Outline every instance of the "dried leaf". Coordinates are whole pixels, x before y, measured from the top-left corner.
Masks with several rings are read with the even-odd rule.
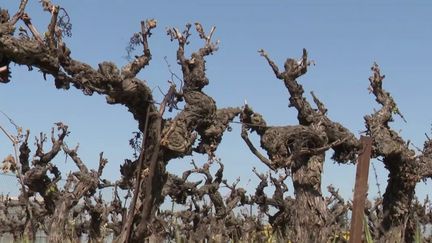
[[[16,164],[15,159],[12,155],[8,155],[2,162],[1,169],[3,173],[14,172],[16,171]]]
[[[154,19],[151,19],[147,20],[147,25],[149,29],[155,28],[157,24],[157,21]]]

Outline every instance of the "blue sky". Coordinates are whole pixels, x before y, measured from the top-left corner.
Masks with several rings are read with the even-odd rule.
[[[214,36],[221,41],[219,52],[207,58],[207,73],[211,84],[204,90],[216,100],[218,107],[241,106],[245,98],[256,111],[262,113],[270,125],[288,125],[297,124],[295,110],[288,108],[288,94],[281,81],[276,79],[264,59],[256,51],[262,47],[281,67],[286,57],[300,57],[302,48],[307,48],[311,59],[317,62],[300,81],[308,94],[312,89],[328,108],[330,118],[344,125],[357,135],[365,130],[363,116],[378,108],[373,97],[367,91],[371,65],[376,60],[386,76],[384,87],[392,94],[408,122],[404,123],[397,116],[393,127],[406,139],[410,139],[416,146],[422,147],[425,135],[431,131],[432,114],[425,109],[430,105],[432,40],[432,4],[426,1],[324,1],[227,1],[153,1],[149,3],[142,1],[104,1],[100,0],[82,1],[56,1],[71,15],[73,37],[66,40],[73,57],[95,66],[100,62],[110,60],[120,65],[125,64],[126,47],[130,36],[140,28],[139,21],[148,18],[158,19],[158,25],[149,41],[153,56],[152,64],[139,74],[155,92],[155,96],[160,98],[157,86],[164,90],[168,87],[167,81],[170,77],[164,58],[166,56],[176,74],[181,74],[175,60],[176,43],[169,40],[164,28],[173,26],[182,28],[186,23],[199,21],[207,30],[214,24],[217,28]],[[137,124],[124,107],[107,105],[103,97],[97,95],[89,97],[76,90],[56,90],[51,79],[44,81],[41,74],[36,71],[28,72],[26,67],[13,67],[12,83],[0,86],[0,110],[5,112],[24,128],[29,128],[35,137],[41,131],[48,133],[53,123],[61,121],[69,125],[71,134],[67,141],[70,146],[80,143],[79,154],[90,167],[97,167],[99,152],[103,151],[109,162],[104,175],[113,180],[119,177],[118,167],[132,152],[128,145],[128,140],[137,129]],[[240,137],[240,125],[232,124],[233,132],[225,134],[218,155],[226,167],[225,176],[231,181],[240,176],[242,185],[252,192],[258,182],[251,171],[253,166],[262,171],[266,169],[249,151]],[[355,167],[351,165],[336,165],[328,158],[323,175],[323,190],[329,183],[339,188],[345,198],[351,197],[355,174]],[[36,1],[30,1],[27,10],[41,33],[45,30],[50,17],[40,9]],[[169,163],[170,171],[179,173],[188,168],[191,157]],[[0,136],[0,158],[14,151],[4,136]],[[61,156],[55,161],[63,171],[75,170],[74,164]],[[382,192],[387,178],[385,170],[379,161],[375,161]],[[3,0],[0,6],[14,11],[18,5],[15,0]],[[424,198],[431,191],[421,182],[417,188],[419,198]],[[371,172],[369,182],[371,198],[377,194],[374,176]],[[202,44],[194,32],[189,50],[194,50]],[[9,182],[0,188],[4,192],[16,192],[16,187]],[[0,124],[11,129],[6,119],[1,117]]]

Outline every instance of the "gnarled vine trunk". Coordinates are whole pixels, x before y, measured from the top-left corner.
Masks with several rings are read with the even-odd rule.
[[[283,81],[290,95],[290,107],[295,107],[298,112],[297,118],[300,124],[295,126],[275,127],[268,126],[260,114],[254,112],[246,106],[241,116],[243,127],[242,136],[251,150],[261,161],[274,170],[281,168],[291,171],[294,187],[294,200],[292,214],[287,214],[289,224],[293,226],[294,232],[288,232],[289,238],[296,242],[325,242],[332,234],[332,226],[335,222],[330,220],[330,211],[321,191],[321,178],[326,151],[332,148],[335,152],[332,158],[339,162],[353,161],[360,146],[354,135],[341,125],[330,120],[326,115],[327,110],[322,102],[312,93],[317,109],[313,109],[310,104],[303,96],[303,88],[295,79],[306,73],[308,64],[306,49],[301,60],[287,59],[284,72],[280,72],[276,64],[270,59],[265,51],[261,50],[261,55],[265,57],[278,79]],[[269,159],[259,153],[247,136],[247,130],[256,131],[261,138],[261,147],[267,151]]]
[[[326,227],[328,220],[328,213],[327,204],[322,195],[321,188],[321,176],[323,168],[324,158],[324,153],[307,158],[303,158],[308,161],[301,163],[299,169],[294,165],[292,169],[292,176],[295,193],[295,201],[294,205],[295,211],[292,216],[295,232],[293,242],[324,242],[330,237],[332,232],[326,231],[331,228]]]

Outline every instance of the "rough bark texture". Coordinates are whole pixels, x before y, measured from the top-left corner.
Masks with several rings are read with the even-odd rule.
[[[79,200],[85,196],[92,196],[98,187],[99,183],[99,177],[102,175],[97,172],[101,173],[107,161],[103,159],[101,154],[101,159],[99,164],[100,168],[98,171],[88,169],[77,155],[76,150],[78,149],[71,150],[67,148],[64,148],[65,152],[71,157],[79,169],[79,171],[69,175],[65,187],[66,191],[61,194],[56,202],[55,211],[53,212],[48,238],[49,242],[60,242],[68,237],[65,234],[65,227],[69,218],[68,215],[72,209],[79,201]]]
[[[37,230],[43,229],[47,235],[49,242],[60,242],[66,239],[72,241],[76,241],[82,232],[88,232],[86,229],[78,230],[71,224],[71,220],[75,220],[77,207],[78,202],[82,199],[89,200],[94,194],[101,184],[100,179],[104,167],[107,162],[100,154],[99,166],[98,170],[89,170],[77,155],[78,146],[74,149],[70,149],[65,146],[64,140],[68,134],[68,127],[61,123],[57,123],[58,135],[52,129],[51,140],[52,146],[48,152],[44,152],[44,144],[48,138],[42,133],[36,140],[36,150],[30,162],[30,150],[28,146],[29,130],[23,135],[16,136],[21,137],[18,160],[16,170],[20,170],[22,178],[18,176],[19,181],[23,184],[21,195],[17,201],[18,205],[5,205],[3,212],[21,217],[21,222],[13,217],[7,222],[2,222],[2,227],[5,225],[14,226],[21,232],[14,235],[18,241],[25,239],[34,240]],[[52,161],[61,150],[67,153],[77,166],[79,170],[68,175],[66,185],[61,189],[58,183],[61,179],[61,173]],[[96,238],[92,234],[90,239]]]
[[[28,146],[30,133],[17,129],[17,136],[11,136],[1,127],[14,146],[16,155],[7,157],[3,162],[2,168],[16,173],[22,189],[18,199],[0,196],[0,235],[6,232],[12,233],[15,240],[34,239],[37,230],[43,229],[51,242],[78,241],[83,234],[88,234],[90,242],[102,242],[109,231],[114,236],[115,242],[140,242],[144,239],[161,241],[165,239],[191,241],[259,241],[326,242],[340,239],[347,229],[347,215],[350,205],[344,201],[333,187],[328,187],[331,197],[323,198],[321,180],[326,151],[334,150],[332,159],[339,163],[353,162],[361,149],[359,141],[342,125],[329,119],[325,105],[311,92],[315,108],[305,99],[303,87],[295,80],[305,74],[310,63],[305,48],[301,60],[287,59],[281,72],[265,51],[259,50],[278,79],[282,80],[289,94],[289,105],[297,110],[298,124],[286,126],[269,126],[261,115],[255,112],[247,105],[243,108],[218,108],[214,99],[203,91],[210,81],[206,75],[206,58],[217,50],[218,42],[212,42],[215,26],[207,34],[199,23],[187,24],[183,32],[176,28],[167,28],[167,34],[178,46],[176,57],[182,73],[181,87],[172,84],[161,102],[155,101],[146,82],[137,78],[137,74],[150,63],[152,56],[149,45],[149,37],[157,24],[153,19],[142,21],[140,31],[131,38],[131,50],[142,46],[143,52],[122,68],[109,61],[101,62],[96,68],[75,59],[62,37],[71,35],[68,13],[48,0],[40,1],[42,8],[51,18],[45,32],[40,32],[33,26],[30,15],[25,12],[27,0],[22,0],[17,12],[12,16],[5,10],[0,8],[0,83],[9,83],[11,78],[10,64],[26,65],[54,78],[55,88],[62,89],[77,88],[87,95],[97,94],[105,96],[108,104],[120,104],[126,106],[137,122],[139,132],[131,144],[136,153],[133,159],[128,159],[120,166],[121,178],[113,183],[100,177],[107,160],[100,155],[98,170],[89,170],[77,155],[78,148],[70,149],[63,143],[69,133],[66,125],[58,122],[51,133],[51,148],[45,152],[47,137],[42,133],[36,139],[36,149],[33,154]],[[368,135],[373,137],[373,157],[381,157],[389,173],[388,185],[383,199],[367,205],[366,213],[373,237],[383,242],[412,241],[419,223],[425,225],[432,222],[430,202],[426,201],[422,205],[415,200],[414,190],[417,182],[432,177],[432,140],[425,141],[423,150],[417,155],[402,138],[388,126],[394,114],[400,114],[390,94],[382,90],[382,79],[378,66],[373,65],[373,75],[370,79],[371,91],[382,108],[365,118]],[[241,136],[253,154],[272,170],[267,174],[254,171],[260,182],[253,195],[248,196],[245,190],[237,186],[238,180],[230,185],[223,177],[225,167],[216,156],[216,151],[228,126],[238,114],[242,123]],[[195,153],[206,154],[209,158],[200,165],[192,161],[193,168],[178,176],[167,172],[166,167],[170,160],[189,156]],[[63,175],[52,161],[61,151],[65,152],[77,166],[78,170],[69,174],[64,188],[58,185]],[[189,58],[185,54],[193,25],[203,43],[202,47],[192,52]],[[114,197],[112,203],[105,203],[95,192],[106,187],[114,187]],[[167,196],[183,207],[175,211],[161,210],[160,206]],[[268,156],[262,155],[249,139],[248,131],[256,132],[260,137],[260,144]],[[286,180],[289,176],[293,179],[294,197],[288,197]],[[127,194],[124,200],[119,197],[118,190],[126,190]],[[264,190],[270,186],[275,190],[269,197]],[[222,186],[230,191],[226,198],[221,193]],[[180,110],[166,119],[166,111]],[[204,177],[197,182],[190,179],[192,175]],[[216,163],[219,167],[214,174],[210,170]],[[253,205],[260,209],[256,215],[252,213]],[[17,23],[23,23],[25,28],[16,30]],[[178,109],[179,102],[184,102],[182,109]]]
[[[321,191],[321,177],[326,151],[332,148],[335,152],[332,159],[344,163],[354,160],[360,145],[354,135],[341,125],[330,120],[326,115],[326,108],[313,94],[317,109],[313,109],[310,104],[303,96],[304,91],[302,87],[295,79],[306,73],[308,65],[307,52],[303,49],[303,55],[300,61],[289,59],[285,62],[284,71],[280,72],[278,67],[268,56],[264,50],[260,50],[261,55],[265,57],[278,79],[283,81],[290,95],[289,106],[297,109],[299,125],[282,127],[268,127],[262,116],[253,112],[247,105],[242,114],[241,119],[244,124],[242,135],[251,150],[266,164],[272,169],[285,168],[291,172],[295,191],[295,198],[293,206],[296,210],[288,220],[288,224],[293,226],[293,234],[292,239],[296,242],[304,241],[311,242],[323,242],[330,237],[331,231],[329,231],[330,214]],[[247,129],[254,131],[261,137],[261,147],[267,151],[269,159],[259,154],[248,139]]]
[[[196,22],[195,27],[201,39],[205,41],[204,46],[188,58],[184,56],[184,49],[187,44],[191,25],[187,25],[186,30],[182,33],[175,29],[168,30],[172,40],[177,39],[179,45],[177,57],[183,71],[184,86],[178,91],[174,88],[167,95],[158,109],[155,104],[150,90],[144,81],[139,80],[136,76],[151,61],[151,54],[148,43],[148,38],[151,34],[151,30],[156,27],[156,20],[149,20],[141,22],[141,32],[135,36],[144,49],[142,54],[120,69],[113,62],[101,62],[96,70],[89,65],[72,58],[71,52],[62,39],[62,29],[58,22],[59,7],[47,1],[41,1],[44,10],[51,14],[51,20],[44,39],[31,23],[30,17],[24,12],[27,1],[22,1],[19,10],[11,20],[6,10],[1,12],[0,47],[1,81],[7,83],[9,74],[8,66],[10,62],[39,69],[44,75],[54,76],[56,88],[68,89],[71,85],[89,95],[96,93],[105,95],[108,103],[125,105],[137,120],[139,128],[144,135],[141,158],[134,167],[136,171],[123,178],[138,181],[134,189],[136,196],[128,217],[134,221],[133,225],[127,224],[118,239],[120,242],[137,241],[150,234],[154,215],[163,199],[161,192],[167,178],[165,167],[169,160],[189,155],[194,151],[208,154],[211,159],[230,121],[241,112],[239,108],[217,109],[215,101],[201,90],[210,82],[205,74],[205,56],[213,53],[217,48],[217,43],[212,43],[213,28],[207,36],[201,25]],[[185,107],[174,119],[169,120],[162,118],[166,105],[172,107],[182,100],[185,100]],[[42,174],[51,169],[44,161],[50,161],[60,149],[58,145],[52,153],[41,159],[40,166],[34,168],[28,173]],[[56,200],[45,194],[48,209],[58,215],[70,209],[70,205],[60,204],[61,209],[57,209]],[[42,194],[48,185],[44,177],[33,176],[30,184],[38,188],[32,188]],[[15,25],[19,19],[23,21],[33,36],[14,35]],[[142,171],[149,169],[148,176],[141,179]],[[191,147],[198,137],[201,143],[195,148]],[[60,230],[63,225],[58,221]],[[125,181],[126,185],[134,185]]]
[[[383,107],[371,115],[365,116],[367,132],[373,139],[373,157],[382,157],[385,167],[389,172],[387,188],[383,196],[383,218],[380,233],[382,242],[398,242],[402,241],[411,242],[414,240],[415,227],[415,216],[412,212],[416,184],[422,179],[430,178],[431,165],[430,154],[430,141],[426,141],[422,154],[418,155],[413,150],[409,148],[409,142],[404,141],[395,131],[390,128],[389,124],[393,119],[394,114],[400,115],[403,118],[396,104],[390,94],[382,88],[382,83],[385,76],[381,74],[378,65],[375,64],[371,67],[373,75],[369,78],[371,91],[376,98],[376,101]]]

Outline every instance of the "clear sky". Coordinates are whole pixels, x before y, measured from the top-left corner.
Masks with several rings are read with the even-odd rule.
[[[430,105],[432,52],[432,4],[428,1],[278,1],[274,0],[166,1],[75,0],[71,1],[55,1],[68,11],[73,24],[72,37],[66,40],[73,57],[95,66],[100,62],[109,60],[121,65],[125,64],[126,47],[130,37],[140,29],[140,20],[154,18],[158,20],[158,25],[149,41],[153,56],[152,64],[139,74],[154,91],[156,97],[161,98],[157,86],[164,90],[168,87],[167,81],[170,77],[164,58],[166,56],[176,74],[181,74],[175,60],[176,43],[170,41],[165,32],[166,27],[183,27],[186,23],[199,21],[207,30],[214,24],[217,28],[214,36],[221,41],[220,48],[214,55],[207,58],[207,73],[211,83],[204,90],[216,100],[218,107],[242,106],[245,98],[255,110],[263,114],[269,125],[297,125],[295,110],[288,108],[288,94],[282,82],[276,79],[270,68],[256,50],[263,48],[281,67],[286,57],[300,57],[302,48],[307,48],[311,59],[317,62],[300,81],[308,94],[312,89],[328,108],[330,118],[343,124],[358,136],[365,130],[363,116],[378,108],[372,95],[367,92],[371,64],[377,61],[386,77],[384,86],[394,97],[406,119],[407,124],[397,117],[393,127],[406,139],[410,139],[417,147],[422,147],[425,135],[431,131],[432,113],[426,108]],[[89,97],[74,89],[67,91],[55,89],[52,79],[45,81],[37,70],[28,72],[26,67],[12,66],[12,82],[6,85],[0,85],[0,108],[24,128],[29,128],[34,138],[41,131],[49,133],[54,122],[62,121],[70,126],[71,135],[66,140],[70,146],[80,143],[79,154],[89,167],[97,167],[99,152],[103,151],[110,161],[103,176],[114,181],[119,176],[119,165],[132,154],[127,141],[137,129],[137,124],[125,108],[119,105],[106,105],[104,97],[96,95]],[[267,170],[249,151],[240,137],[240,126],[234,123],[232,133],[226,133],[217,154],[225,165],[225,174],[229,182],[240,176],[242,185],[252,193],[258,181],[251,171],[254,166],[262,171]],[[351,197],[354,185],[355,169],[354,165],[336,165],[329,159],[332,153],[328,153],[323,176],[323,191],[328,184],[338,187],[345,198]],[[45,31],[49,17],[35,1],[30,1],[27,10],[41,33]],[[170,171],[179,173],[188,168],[191,157],[169,163]],[[374,161],[383,193],[387,178],[386,172],[380,161]],[[5,136],[0,136],[0,158],[5,157],[13,151]],[[0,191],[16,193],[17,189],[10,179],[2,176]],[[63,156],[59,156],[55,161],[63,171],[76,170],[70,159],[65,163]],[[8,9],[13,13],[18,6],[17,0],[2,0],[0,7]],[[376,182],[371,168],[369,184],[371,198],[377,195]],[[421,182],[417,188],[419,197],[423,198],[432,192]],[[194,50],[202,44],[194,32],[189,50]],[[0,124],[12,130],[6,118],[0,117]],[[204,161],[198,158],[197,163]]]

